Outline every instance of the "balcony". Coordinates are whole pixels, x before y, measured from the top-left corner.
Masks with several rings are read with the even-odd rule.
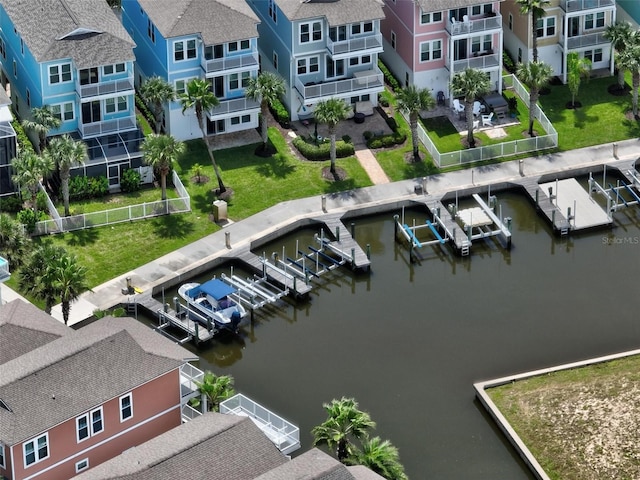
[[[378,33],[378,34],[369,35],[342,41],[334,41],[329,38],[327,40],[327,47],[333,59],[338,59],[347,57],[354,53],[363,54],[371,54],[380,53],[383,51],[382,34]]]
[[[220,100],[220,104],[209,112],[208,113],[208,119],[213,120],[229,116],[235,113],[242,113],[260,109],[260,102],[244,97],[227,100]]]
[[[609,8],[615,9],[616,4],[615,0],[561,0],[560,6],[563,11],[567,13],[578,12],[586,10]]]
[[[136,117],[133,114],[132,116],[110,120],[83,124],[82,122],[79,126],[79,130],[82,138],[85,139],[110,134],[133,130],[137,129]]]
[[[110,81],[104,81],[82,85],[78,82],[76,82],[76,90],[83,100],[93,97],[120,95],[134,95],[134,81],[132,76],[125,79]]]
[[[371,89],[383,90],[383,74],[377,69],[358,72],[354,73],[354,78],[313,84],[313,82],[305,85],[297,76],[295,83],[295,87],[303,97],[305,101],[327,98],[341,95],[346,96],[353,92]]]
[[[0,283],[4,282],[10,278],[9,264],[7,260],[2,257],[0,257]]]
[[[446,67],[452,75],[463,71],[467,68],[471,68],[485,71],[498,69],[500,65],[500,58],[498,54],[488,54],[453,61],[453,66],[448,59],[447,62]]]
[[[204,58],[201,64],[203,69],[207,75],[223,72],[225,73],[233,73],[239,71],[244,71],[258,68],[259,64],[257,52],[252,52],[247,54],[207,60]]]
[[[567,40],[567,50],[570,51],[571,50],[601,45],[601,46],[610,45],[610,41],[606,39],[603,31],[595,33],[588,34],[584,34],[577,36],[569,37]],[[564,48],[565,37],[561,35],[559,44],[560,43],[560,47]]]
[[[257,403],[241,394],[238,394],[220,403],[220,413],[247,416],[253,421],[281,452],[287,455],[300,448],[300,435],[299,428],[263,407]]]
[[[475,18],[465,22],[459,22],[457,21],[454,23],[450,21],[446,22],[445,29],[452,37],[459,36],[468,36],[475,35],[495,30],[502,30],[502,16],[497,13],[493,16],[488,16],[484,18]]]
[[[198,382],[202,381],[204,377],[204,372],[188,363],[184,363],[180,368],[181,403],[184,405],[192,398],[198,396]]]

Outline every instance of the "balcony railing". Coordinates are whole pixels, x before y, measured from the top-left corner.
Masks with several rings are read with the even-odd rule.
[[[247,54],[207,60],[203,58],[202,67],[205,70],[206,74],[216,73],[231,70],[251,69],[251,67],[258,67],[259,64],[257,52],[252,52]]]
[[[196,418],[197,418],[203,414],[199,411],[187,404],[186,404],[182,406],[181,412],[182,422],[185,423]]]
[[[95,97],[108,95],[125,94],[134,94],[134,81],[132,76],[125,79],[110,81],[103,81],[96,83],[81,85],[77,82],[76,85],[76,90],[81,98]]]
[[[256,402],[241,394],[238,394],[220,403],[220,413],[225,414],[231,414],[249,416],[252,420],[274,444],[281,451],[287,455],[300,448],[300,435],[299,428],[265,408]]]
[[[134,130],[137,128],[136,117],[133,115],[128,117],[104,121],[83,124],[82,122],[79,126],[80,133],[83,139],[100,136],[112,133]]]
[[[10,278],[9,264],[7,260],[2,257],[0,257],[0,282],[3,282]]]
[[[616,3],[615,0],[561,0],[560,5],[562,10],[568,13],[572,12],[576,12],[585,10],[600,9],[604,8],[611,7],[615,8]]]
[[[234,99],[226,100],[221,100],[219,105],[211,110],[208,114],[209,119],[213,120],[222,116],[228,115],[232,113],[238,113],[251,110],[260,109],[260,102],[244,97]]]
[[[597,33],[588,34],[584,34],[577,36],[569,37],[567,43],[567,49],[570,50],[578,49],[592,46],[601,45],[609,45],[610,41],[605,38],[604,32],[599,32]],[[560,36],[560,45],[564,47],[564,36]]]
[[[202,382],[204,376],[204,372],[189,363],[184,363],[180,368],[180,373],[181,395],[183,403],[192,397],[197,396],[198,388],[198,382]]]
[[[305,85],[299,78],[296,78],[295,87],[305,100],[317,99],[339,95],[344,95],[357,91],[375,88],[383,89],[383,74],[376,70],[371,70],[364,72],[356,72],[353,78],[349,79],[311,84],[311,83]]]
[[[448,59],[446,66],[450,71],[452,75],[463,71],[468,68],[471,68],[481,70],[490,70],[499,68],[500,64],[500,59],[498,54],[488,54],[486,55],[482,55],[454,61],[452,66]]]
[[[452,36],[460,36],[480,33],[492,30],[500,30],[502,27],[502,16],[497,13],[493,16],[483,18],[471,19],[466,22],[461,22],[457,21],[454,23],[449,20],[446,24],[446,31]]]
[[[382,41],[382,35],[380,33],[341,41],[334,41],[329,38],[327,41],[327,48],[332,56],[349,54],[354,52],[363,53],[367,53],[368,50],[372,53],[378,53],[382,51],[383,44]]]

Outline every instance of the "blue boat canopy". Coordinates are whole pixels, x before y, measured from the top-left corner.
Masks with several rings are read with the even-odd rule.
[[[212,297],[218,301],[231,294],[236,293],[236,289],[219,279],[213,279],[189,290],[186,294],[193,299],[201,293],[203,293]]]

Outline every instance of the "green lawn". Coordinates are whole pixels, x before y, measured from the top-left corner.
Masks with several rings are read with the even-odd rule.
[[[96,212],[145,203],[157,202],[161,200],[161,192],[160,188],[154,188],[151,186],[145,186],[140,191],[123,194],[117,194],[109,195],[101,199],[93,199],[74,201],[70,203],[70,210],[72,215]],[[167,198],[179,198],[176,192],[168,183],[167,190]],[[64,216],[64,205],[60,203],[56,205],[59,214]]]

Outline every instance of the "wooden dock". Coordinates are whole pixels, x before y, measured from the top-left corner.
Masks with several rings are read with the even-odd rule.
[[[443,229],[448,237],[455,247],[455,250],[463,256],[469,256],[471,244],[467,237],[447,208],[440,199],[433,205],[428,207],[433,215],[439,210],[440,214],[435,223]]]
[[[247,250],[237,257],[237,258],[256,271],[261,276],[265,276],[284,288],[289,289],[296,297],[301,297],[307,294],[311,291],[312,287],[304,282],[287,273],[277,268],[270,267],[270,262],[262,257],[257,255],[252,252]],[[267,264],[265,267],[265,260]]]
[[[522,179],[518,183],[523,186],[535,205],[537,209],[551,224],[554,231],[564,235],[568,234],[571,227],[567,219],[557,205],[551,201],[547,189],[547,194],[543,193],[537,177]]]
[[[352,236],[350,231],[343,223],[340,217],[331,215],[323,219],[328,230],[334,233],[339,230],[339,240],[329,241],[325,238],[325,246],[335,254],[339,255],[343,255],[345,259],[349,262],[354,270],[362,270],[369,271],[371,264],[370,260],[365,252]]]
[[[591,198],[586,190],[573,178],[561,180],[540,184],[541,193],[538,198],[545,196],[554,203],[560,212],[565,212],[565,219],[569,220],[571,230],[580,230],[611,225],[613,221],[609,215],[595,200]]]

